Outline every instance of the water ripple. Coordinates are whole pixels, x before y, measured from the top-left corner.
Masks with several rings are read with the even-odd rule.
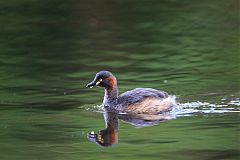
[[[212,114],[231,113],[240,113],[240,107],[239,109],[240,103],[239,98],[234,99],[236,100],[231,100],[228,102],[221,102],[221,104],[215,104],[207,102],[199,102],[201,101],[194,102],[180,103],[171,113],[177,116],[193,116],[199,114]],[[224,100],[226,100],[225,98]]]

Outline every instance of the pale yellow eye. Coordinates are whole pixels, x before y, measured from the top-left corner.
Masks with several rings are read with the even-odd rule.
[[[99,85],[102,81],[102,79],[99,79],[96,83],[96,85]]]

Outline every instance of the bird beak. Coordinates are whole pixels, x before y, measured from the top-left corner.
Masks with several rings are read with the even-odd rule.
[[[97,85],[96,84],[96,83],[97,82],[94,81],[90,82],[90,83],[85,86],[87,87],[92,88]]]
[[[99,79],[97,82],[94,80],[87,85],[86,87],[93,88],[95,86],[99,85],[102,81],[102,79]]]

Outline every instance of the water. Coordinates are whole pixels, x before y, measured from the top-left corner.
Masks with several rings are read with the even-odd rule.
[[[212,1],[154,1],[89,1],[44,1],[38,2],[33,0],[17,1],[8,1],[2,0],[0,4],[0,75],[0,130],[0,159],[9,160],[23,159],[27,160],[38,159],[48,159],[52,160],[71,159],[170,159],[188,160],[219,159],[239,159],[239,105],[240,101],[239,84],[239,4],[238,0]],[[141,127],[119,120],[118,143],[111,147],[103,148],[90,141],[86,136],[92,131],[96,132],[105,128],[105,124],[102,113],[98,106],[102,103],[103,90],[99,88],[85,88],[86,84],[91,81],[95,73],[102,69],[112,71],[118,79],[120,93],[138,87],[149,87],[164,90],[178,97],[179,107],[172,111],[170,119],[150,126]]]

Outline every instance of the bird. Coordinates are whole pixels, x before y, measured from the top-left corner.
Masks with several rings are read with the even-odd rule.
[[[107,71],[99,71],[95,76],[95,77],[92,82],[89,83],[85,86],[91,88],[95,86],[102,87],[105,89],[105,93],[102,104],[105,109],[109,111],[111,110],[114,111],[121,113],[142,114],[151,115],[155,115],[160,114],[171,111],[173,108],[177,106],[176,103],[176,96],[172,95],[170,95],[166,92],[163,91],[150,88],[137,88],[118,95],[118,90],[117,79],[111,72]]]

